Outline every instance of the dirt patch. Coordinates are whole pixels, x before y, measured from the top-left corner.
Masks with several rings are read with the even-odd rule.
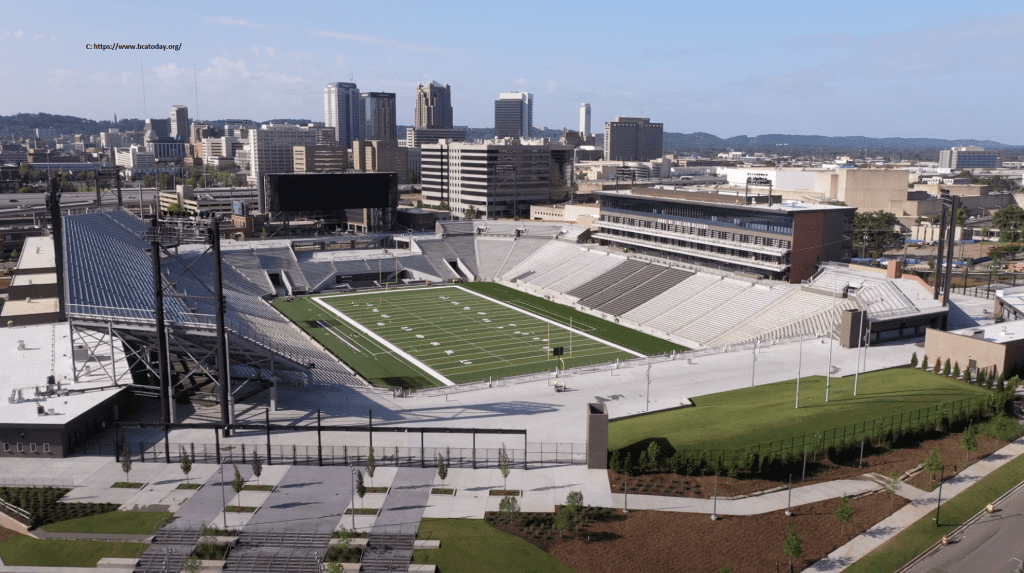
[[[714,523],[708,515],[657,511],[633,511],[624,515],[621,510],[611,511],[606,518],[593,519],[581,532],[572,532],[563,539],[554,531],[538,532],[543,528],[495,523],[496,527],[521,537],[550,553],[578,571],[617,573],[623,571],[714,572],[723,567],[733,567],[733,573],[774,571],[778,563],[784,571],[790,560],[782,553],[787,524],[792,525],[797,533],[803,534],[803,558],[794,563],[798,571],[820,559],[905,505],[908,501],[897,496],[890,502],[890,495],[884,492],[850,500],[854,511],[852,523],[841,528],[833,513],[839,506],[839,499],[794,507],[794,516],[788,517],[781,511],[755,516],[734,517],[726,516]]]
[[[921,442],[917,447],[897,449],[865,456],[863,467],[858,467],[858,459],[849,464],[835,465],[819,454],[816,460],[808,458],[808,477],[801,483],[799,474],[794,475],[794,487],[855,477],[871,472],[889,477],[894,468],[901,474],[923,463],[931,448],[938,448],[946,467],[946,478],[954,473],[954,464],[958,473],[965,468],[965,452],[960,447],[961,433],[954,433],[941,438]],[[714,496],[715,476],[684,476],[666,472],[628,478],[630,494],[710,498]],[[786,486],[786,482],[758,479],[742,479],[718,477],[718,494],[721,498],[739,496]],[[1005,442],[979,435],[977,448],[969,454],[971,464],[1005,446]],[[929,474],[920,474],[906,482],[928,492],[934,487]],[[622,493],[625,476],[621,473],[608,470],[612,493]]]
[[[20,534],[12,530],[0,527],[0,542],[6,541]]]

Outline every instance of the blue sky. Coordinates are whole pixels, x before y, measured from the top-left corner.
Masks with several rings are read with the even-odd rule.
[[[673,133],[703,131],[724,137],[770,133],[990,139],[1024,146],[1024,118],[1021,93],[1024,82],[1024,3],[1007,1],[973,2],[731,2],[442,2],[361,1],[357,2],[199,2],[9,3],[0,26],[0,116],[23,112],[59,113],[94,118],[143,117],[143,69],[148,116],[166,117],[172,104],[186,104],[195,119],[198,77],[198,118],[323,118],[322,91],[327,82],[354,80],[362,91],[396,92],[399,123],[411,124],[415,85],[433,80],[451,84],[456,125],[493,126],[493,101],[501,91],[532,91],[536,126],[577,128],[579,103],[592,103],[594,130],[618,115],[647,115]],[[87,51],[86,43],[182,43],[180,51]]]

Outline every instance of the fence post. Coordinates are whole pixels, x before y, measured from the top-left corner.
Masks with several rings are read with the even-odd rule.
[[[473,442],[472,455],[473,469],[477,469],[476,456],[476,431],[474,428],[472,435]]]
[[[421,468],[425,468],[425,458],[424,437],[424,431],[421,427]]]
[[[241,445],[241,461],[244,466],[246,463],[246,450],[245,445],[243,442]]]
[[[216,462],[219,466],[222,462],[221,457],[221,453],[219,442],[219,424],[214,424],[215,438],[215,448]]]
[[[267,439],[266,450],[267,464],[272,466],[271,455],[271,446],[270,427],[269,408],[265,411],[266,429],[266,441]]]
[[[165,453],[165,460],[167,464],[170,464],[170,458],[169,435],[168,424],[165,423],[163,426],[164,433]]]
[[[194,442],[190,442],[191,461],[195,462],[195,453]]]

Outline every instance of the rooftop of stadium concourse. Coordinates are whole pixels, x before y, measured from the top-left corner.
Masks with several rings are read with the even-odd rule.
[[[52,323],[18,327],[0,328],[0,362],[5,366],[0,372],[0,420],[3,424],[44,425],[64,424],[107,399],[123,388],[107,388],[115,384],[105,370],[111,366],[109,354],[103,364],[96,363],[75,381],[72,369],[70,332],[67,323]],[[114,368],[126,373],[127,367],[124,356],[115,345]],[[47,392],[47,378],[51,374],[61,389]],[[46,414],[38,414],[40,405]],[[16,396],[20,389],[20,399]],[[106,343],[109,349],[109,338]]]
[[[55,256],[53,240],[53,236],[41,236],[39,237],[27,237],[21,252],[17,268],[17,274],[23,274],[51,271],[55,268]]]
[[[772,210],[788,213],[851,209],[856,208],[843,205],[835,205],[787,200],[782,200],[780,196],[773,194],[773,203],[768,206],[766,196],[761,189],[746,191],[742,188],[697,188],[661,189],[642,187],[636,187],[630,190],[606,190],[593,192],[598,196],[631,196],[683,203],[700,203],[722,205],[743,209],[764,210]],[[758,202],[747,202],[758,197]]]

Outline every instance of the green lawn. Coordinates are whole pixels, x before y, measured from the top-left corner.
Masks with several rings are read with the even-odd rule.
[[[510,571],[540,573],[570,573],[575,571],[554,557],[522,539],[494,528],[482,520],[472,519],[434,519],[424,518],[421,523],[417,538],[438,540],[442,543],[439,549],[421,550],[414,551],[413,564],[434,563],[442,573],[473,573]]]
[[[942,403],[974,397],[988,397],[991,391],[911,368],[899,368],[863,374],[859,377],[858,396],[853,396],[853,376],[831,379],[830,402],[824,402],[825,382],[824,377],[804,377],[800,383],[801,408],[795,409],[795,380],[693,398],[694,407],[668,411],[612,422],[609,431],[609,448],[615,450],[654,438],[664,438],[676,449],[736,449],[795,437],[799,446],[799,437],[836,428],[848,427],[851,436],[860,434],[863,430],[860,423],[875,419],[895,415],[898,423],[900,415]]]
[[[43,526],[42,529],[53,532],[93,533],[130,534],[151,534],[158,523],[174,515],[169,512],[147,512],[115,511],[88,517],[75,519],[58,522]]]
[[[1010,461],[963,492],[942,505],[940,516],[942,525],[936,528],[934,522],[935,514],[934,510],[888,541],[844,570],[848,573],[886,573],[895,571],[940,539],[942,535],[950,532],[1024,479],[1024,455]]]
[[[561,362],[551,357],[551,347],[565,348],[564,364],[568,367],[633,358],[634,354],[610,346],[605,340],[613,339],[640,354],[666,352],[681,347],[507,288],[487,283],[473,283],[465,285],[345,295],[329,295],[299,299],[289,302],[277,299],[275,306],[370,381],[377,384],[420,387],[440,384],[436,377],[412,363],[418,361],[452,382],[460,383],[552,370]],[[369,335],[317,303],[317,298],[410,355],[412,361],[389,349]],[[515,306],[510,308],[475,293]],[[565,328],[571,319],[575,334]],[[527,315],[523,311],[542,316],[544,320]]]
[[[124,558],[133,558],[146,548],[145,544],[125,542],[105,542],[78,540],[39,540],[23,535],[19,535],[0,543],[0,556],[6,565],[53,567],[95,567],[102,557]]]

